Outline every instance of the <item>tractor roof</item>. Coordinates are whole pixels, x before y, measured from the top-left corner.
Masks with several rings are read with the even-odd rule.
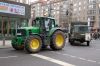
[[[43,18],[54,19],[53,17],[35,17],[38,18]]]

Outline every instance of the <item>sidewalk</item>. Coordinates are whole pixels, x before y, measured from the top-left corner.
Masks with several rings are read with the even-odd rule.
[[[3,41],[1,40],[0,40],[0,49],[4,48],[8,48],[13,47],[11,45],[11,41],[10,40],[6,40],[5,43],[4,47],[3,45]]]

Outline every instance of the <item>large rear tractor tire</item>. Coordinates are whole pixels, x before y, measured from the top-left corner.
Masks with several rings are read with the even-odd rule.
[[[27,52],[32,53],[36,53],[40,51],[42,46],[42,41],[40,37],[36,35],[31,35],[33,36],[28,37],[25,42],[25,48]]]
[[[50,47],[54,50],[61,50],[65,45],[65,37],[63,32],[59,30],[58,30],[55,32],[54,33],[51,38],[51,42]]]
[[[24,45],[20,45],[20,46],[12,44],[12,47],[16,50],[24,50]]]

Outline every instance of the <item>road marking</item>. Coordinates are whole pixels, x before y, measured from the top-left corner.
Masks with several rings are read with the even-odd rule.
[[[82,58],[78,58],[85,61],[87,59]]]
[[[43,55],[35,54],[31,54],[31,56],[37,57],[51,62],[58,64],[62,66],[76,66],[71,64],[70,64],[59,60],[48,57]]]
[[[63,54],[59,52],[50,51],[61,55],[63,55],[68,56],[74,58],[86,61],[94,63],[96,63],[100,64],[100,62],[99,62],[92,60],[87,59],[80,57],[75,56],[68,54]]]
[[[91,49],[100,51],[100,49],[90,48]]]
[[[97,62],[92,60],[87,60],[87,61],[92,62]]]
[[[0,59],[10,58],[14,58],[19,56],[8,56],[6,57],[0,57]]]

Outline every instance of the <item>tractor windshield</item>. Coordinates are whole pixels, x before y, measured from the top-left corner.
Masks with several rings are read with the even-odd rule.
[[[44,20],[45,22],[44,18],[37,18],[33,20],[32,25],[33,26],[39,27],[44,26],[44,22],[43,24]]]
[[[38,19],[35,19],[34,21],[33,19],[32,26],[38,26],[39,27],[40,26],[40,22],[42,22]]]
[[[51,28],[55,26],[55,20],[53,19],[48,18],[44,18],[40,17],[42,18],[37,18],[32,22],[33,24],[31,25],[39,27],[46,28],[47,31],[51,29]]]

